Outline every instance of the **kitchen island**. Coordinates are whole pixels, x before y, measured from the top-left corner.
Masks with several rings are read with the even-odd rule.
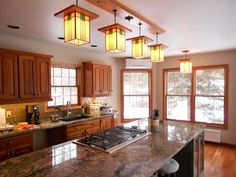
[[[159,127],[158,131],[154,132],[147,136],[114,152],[111,154],[72,143],[71,141],[38,151],[33,152],[22,156],[10,159],[0,163],[0,176],[15,176],[58,176],[56,177],[63,176],[74,177],[78,176],[85,177],[111,177],[115,176],[124,177],[130,177],[134,176],[141,177],[147,177],[152,175],[156,171],[162,167],[165,162],[174,157],[180,162],[180,171],[184,172],[180,174],[186,174],[190,177],[194,175],[194,143],[196,138],[204,133],[204,129],[203,127],[190,124],[171,121],[164,121]],[[147,129],[148,127],[148,120],[141,120],[124,125],[127,126],[138,126],[138,128]]]

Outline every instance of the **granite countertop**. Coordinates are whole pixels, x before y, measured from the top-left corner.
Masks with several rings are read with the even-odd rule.
[[[71,141],[38,151],[7,160],[1,163],[0,164],[0,176],[8,177],[15,176],[24,176],[49,177],[56,176],[58,177],[63,176],[74,177],[78,176],[83,177],[149,177],[157,170],[162,167],[165,162],[171,158],[190,142],[193,138],[204,131],[204,128],[200,126],[194,126],[190,124],[171,121],[166,121],[159,126],[158,132],[153,132],[149,135],[125,147],[116,151],[111,154],[72,143]],[[140,120],[123,125],[126,126],[136,125],[140,128],[148,128],[148,120]]]
[[[19,130],[15,129],[11,131],[0,132],[0,139],[1,139],[13,136],[24,134],[35,131],[45,129],[49,129],[64,126],[78,123],[83,122],[89,121],[92,120],[99,119],[111,116],[113,116],[113,114],[109,114],[111,115],[105,115],[95,116],[87,118],[82,118],[77,120],[69,121],[65,121],[51,122],[49,119],[49,118],[45,120],[42,120],[41,124],[40,124],[34,127],[36,128],[27,129],[23,129]]]

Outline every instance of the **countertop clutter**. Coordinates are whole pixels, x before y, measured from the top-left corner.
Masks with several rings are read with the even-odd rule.
[[[114,152],[111,154],[79,145],[74,144],[70,141],[38,151],[7,160],[0,163],[0,176],[22,176],[70,176],[77,177],[75,176],[92,177],[111,177],[116,176],[129,177],[136,176],[143,177],[152,176],[152,174],[162,167],[165,162],[171,158],[181,153],[186,147],[193,148],[194,137],[195,138],[204,132],[204,127],[194,125],[187,123],[181,123],[173,121],[165,121],[160,125],[158,132],[153,132],[147,136]],[[148,129],[148,120],[145,119],[125,124],[125,126],[136,126],[142,129]],[[190,155],[185,155],[186,159]],[[189,177],[194,175],[188,175]]]
[[[11,131],[0,132],[0,139],[2,139],[8,137],[14,136],[27,133],[27,132],[31,132],[42,129],[49,129],[64,126],[78,123],[82,122],[86,122],[86,121],[98,119],[106,117],[112,116],[112,114],[108,115],[105,115],[89,117],[81,119],[79,119],[71,121],[65,121],[51,122],[48,118],[48,121],[42,121],[42,123],[38,125],[36,125],[32,128],[26,129],[17,129],[16,127]]]

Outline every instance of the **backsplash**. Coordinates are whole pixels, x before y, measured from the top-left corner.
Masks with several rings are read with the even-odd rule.
[[[112,102],[111,97],[83,97],[83,104],[92,104],[107,105],[111,105],[111,100]]]
[[[43,103],[43,102],[39,103],[28,103],[12,104],[0,105],[3,108],[7,111],[11,111],[11,118],[7,118],[6,121],[11,124],[18,123],[16,122],[21,122],[26,120],[26,105],[40,104],[38,105],[40,105],[40,109],[43,109],[44,104]]]

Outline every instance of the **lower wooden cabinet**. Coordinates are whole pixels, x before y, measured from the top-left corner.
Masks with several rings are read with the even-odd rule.
[[[102,131],[112,128],[114,125],[114,120],[112,116],[111,117],[107,117],[101,118],[101,131]]]
[[[28,134],[20,135],[8,138],[3,138],[5,139],[0,140],[0,161],[3,160],[7,159],[21,155],[31,152],[32,152],[33,148],[33,137],[32,133],[30,133]]]
[[[88,121],[80,123],[69,125],[66,128],[66,138],[67,140],[71,140],[83,137],[83,136],[87,136],[89,134],[95,133],[100,131],[100,119],[96,119],[94,120]]]

